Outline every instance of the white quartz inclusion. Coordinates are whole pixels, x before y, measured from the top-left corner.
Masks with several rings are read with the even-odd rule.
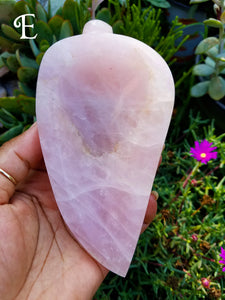
[[[155,174],[169,124],[174,100],[174,85],[171,73],[166,63],[154,50],[137,40],[125,36],[113,34],[110,26],[101,21],[90,21],[85,26],[83,34],[61,40],[48,49],[42,61],[39,73],[37,87],[37,119],[41,143],[47,169],[58,206],[66,223],[77,240],[93,258],[110,270],[122,276],[126,275],[139,237]]]

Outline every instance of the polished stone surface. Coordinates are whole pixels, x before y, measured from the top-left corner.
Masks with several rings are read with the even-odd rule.
[[[37,88],[37,120],[44,157],[56,200],[65,221],[80,244],[98,261],[108,269],[122,276],[126,275],[138,240],[158,163],[171,117],[174,99],[174,83],[168,66],[156,52],[146,45],[134,39],[119,35],[112,34],[110,26],[100,21],[91,21],[85,25],[84,34],[65,39],[54,44],[45,54],[39,72]]]

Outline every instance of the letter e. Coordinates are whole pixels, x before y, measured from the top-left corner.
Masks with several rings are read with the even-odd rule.
[[[24,14],[19,16],[15,19],[13,24],[15,28],[20,28],[22,26],[22,37],[21,35],[20,39],[35,39],[37,37],[37,33],[35,36],[31,37],[26,36],[26,27],[29,27],[34,28],[34,24],[30,25],[26,25],[26,20],[26,16],[30,16],[35,18],[35,15],[33,14]],[[22,22],[22,25],[21,23],[19,20],[20,18]]]

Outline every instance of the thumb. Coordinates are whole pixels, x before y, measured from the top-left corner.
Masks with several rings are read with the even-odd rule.
[[[36,168],[42,159],[42,153],[38,133],[37,125],[35,124],[22,134],[6,143],[0,148],[0,204],[7,204],[14,193],[16,185],[20,182],[27,176],[30,169]],[[12,177],[12,179],[9,178]]]

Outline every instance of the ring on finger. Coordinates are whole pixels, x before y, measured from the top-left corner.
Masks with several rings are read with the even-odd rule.
[[[15,177],[13,177],[5,171],[4,170],[0,168],[0,173],[3,175],[15,185],[17,184],[16,180],[13,178]]]

